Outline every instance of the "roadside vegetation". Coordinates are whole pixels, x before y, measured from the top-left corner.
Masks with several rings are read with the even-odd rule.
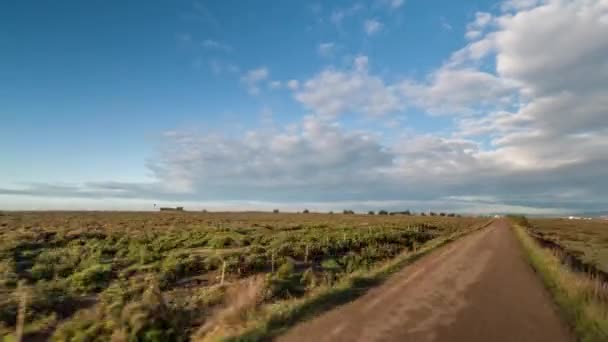
[[[595,219],[591,220],[549,219],[530,219],[530,225],[534,228],[534,233],[545,240],[555,242],[565,249],[571,255],[576,256],[579,260],[600,270],[608,273],[608,220]]]
[[[205,341],[211,341],[218,340],[221,335],[223,341],[266,341],[275,338],[297,323],[315,316],[323,312],[345,303],[351,301],[364,294],[368,289],[381,283],[398,270],[437,248],[449,243],[464,235],[487,226],[491,221],[486,220],[469,227],[445,235],[432,240],[418,248],[409,249],[392,259],[373,268],[354,272],[345,276],[335,286],[320,286],[302,298],[294,300],[286,300],[262,306],[253,306],[249,308],[248,319],[237,322],[240,329],[229,331],[236,327],[220,323],[215,325],[217,334],[210,333],[205,336]]]
[[[544,235],[537,235],[537,221],[530,222],[524,217],[511,217],[516,235],[522,244],[531,264],[540,276],[579,339],[584,342],[608,341],[608,285],[605,280],[596,273],[576,268],[572,261],[573,256],[564,248],[560,245],[547,244],[543,239]],[[563,231],[555,234],[563,236],[571,236],[572,232],[568,231]],[[583,231],[586,226],[577,226],[574,231]]]
[[[349,214],[209,213],[171,212],[155,213],[0,213],[0,336],[15,337],[21,330],[25,340],[86,341],[181,341],[205,339],[209,336],[233,335],[260,322],[251,316],[270,318],[274,327],[302,317],[302,312],[319,310],[313,299],[332,298],[328,303],[334,303],[354,294],[353,289],[378,280],[383,272],[410,259],[416,253],[446,240],[488,220],[483,218],[436,216],[428,217],[401,214],[387,215],[357,215]],[[290,314],[280,314],[282,307]]]

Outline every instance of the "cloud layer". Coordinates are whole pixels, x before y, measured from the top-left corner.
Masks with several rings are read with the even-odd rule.
[[[345,68],[329,66],[308,78],[270,82],[268,68],[253,69],[243,75],[241,81],[250,93],[258,95],[264,82],[270,87],[285,89],[309,114],[291,125],[270,130],[252,130],[243,135],[227,134],[201,134],[179,131],[166,132],[160,152],[147,163],[157,181],[152,184],[128,184],[104,183],[64,186],[32,184],[24,189],[0,189],[0,194],[8,194],[88,197],[155,198],[189,201],[204,200],[252,200],[282,202],[396,203],[404,205],[450,206],[463,210],[481,207],[515,211],[548,212],[605,210],[608,205],[608,81],[608,4],[605,0],[561,0],[533,1],[511,0],[502,3],[498,13],[477,13],[466,29],[466,45],[451,55],[444,64],[421,79],[404,78],[388,80],[373,72],[369,58],[360,54]],[[390,140],[373,130],[353,131],[340,123],[343,118],[355,115],[386,122],[411,111],[420,112],[432,118],[440,115],[452,121],[454,127],[451,133],[409,133]],[[361,7],[333,11],[331,22],[338,25]],[[379,32],[383,24],[371,20],[363,25],[368,35]],[[335,43],[323,43],[317,47],[319,55],[330,56]],[[399,8],[403,1],[388,1],[390,8]]]

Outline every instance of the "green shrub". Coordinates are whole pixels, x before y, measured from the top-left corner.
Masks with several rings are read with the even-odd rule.
[[[321,265],[325,270],[338,271],[342,268],[341,267],[340,265],[335,259],[331,258],[322,261]]]
[[[109,297],[116,299],[118,302],[108,302],[104,301],[94,310],[88,310],[80,312],[72,319],[59,326],[53,335],[52,340],[57,341],[107,341],[111,340],[141,342],[184,341],[186,331],[185,320],[181,313],[167,306],[158,287],[154,284],[145,290],[141,299],[127,302],[120,295]],[[109,299],[105,295],[103,299]]]
[[[288,279],[292,277],[295,271],[295,266],[292,262],[288,260],[288,261],[284,263],[278,268],[277,272],[277,276],[281,279]]]
[[[32,289],[30,294],[31,298],[28,299],[28,308],[38,313],[48,313],[54,311],[60,306],[70,302],[74,300],[73,294],[69,291],[69,287],[66,280],[54,280],[52,281],[39,281]]]
[[[266,250],[263,246],[257,245],[251,245],[249,248],[248,252],[250,253],[257,254],[263,254],[267,251]]]
[[[54,275],[54,271],[53,264],[45,263],[37,263],[30,269],[30,273],[33,279],[35,280],[52,279]]]
[[[238,245],[237,244],[233,238],[229,236],[219,236],[212,238],[208,243],[209,247],[217,249],[225,248],[230,247]]]
[[[159,260],[163,257],[160,252],[152,250],[148,245],[142,242],[135,242],[133,241],[129,243],[126,256],[128,260],[132,263],[146,264],[154,262]],[[121,256],[121,255],[117,253],[117,256]]]
[[[307,289],[311,289],[317,286],[318,282],[318,280],[312,268],[308,268],[302,275],[300,281],[301,284]]]
[[[84,292],[91,292],[98,291],[106,287],[109,283],[112,270],[110,265],[98,264],[76,273],[71,276],[71,284],[77,291]]]

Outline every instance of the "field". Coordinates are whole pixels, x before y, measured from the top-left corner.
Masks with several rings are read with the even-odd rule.
[[[542,238],[556,243],[565,249],[565,251],[581,260],[583,262],[591,265],[604,272],[608,272],[608,221],[596,219],[592,220],[545,219],[530,219],[534,232],[542,236]]]
[[[26,340],[121,341],[170,341],[189,340],[204,333],[223,307],[239,308],[239,304],[226,304],[242,296],[253,278],[263,290],[254,304],[259,305],[302,298],[318,288],[330,288],[352,273],[371,269],[403,253],[487,221],[483,218],[435,216],[255,213],[180,213],[58,212],[16,213],[0,213],[0,336],[14,334],[17,327],[23,327]],[[237,316],[247,314],[247,310],[237,310]]]
[[[512,217],[516,224],[514,229],[524,248],[530,263],[542,280],[560,309],[562,315],[568,322],[571,330],[575,332],[579,341],[608,341],[608,335],[608,266],[608,222],[601,220],[534,219],[528,220],[522,217]]]

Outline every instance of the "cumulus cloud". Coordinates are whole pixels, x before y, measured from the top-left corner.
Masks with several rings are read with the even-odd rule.
[[[477,14],[468,29],[481,32],[470,36],[465,46],[448,56],[445,63],[420,80],[409,79],[390,82],[371,72],[368,58],[360,55],[346,68],[327,67],[303,82],[294,79],[285,82],[296,100],[313,113],[289,127],[230,134],[197,133],[178,131],[166,132],[161,150],[147,164],[157,181],[148,184],[104,183],[73,185],[34,184],[18,189],[0,189],[0,194],[29,196],[39,194],[85,197],[104,196],[115,198],[167,198],[186,201],[193,200],[230,199],[310,203],[325,201],[343,204],[373,202],[379,205],[449,207],[553,213],[602,210],[608,208],[608,118],[608,22],[608,7],[603,0],[542,1],[506,1],[500,12],[491,15]],[[371,130],[355,131],[339,124],[340,114],[357,113],[393,120],[389,115],[409,107],[414,106],[432,114],[451,114],[458,130],[450,134],[411,133],[389,140]],[[249,90],[270,81],[266,67],[246,72],[241,81]]]
[[[608,34],[608,8],[603,1],[549,1],[538,6],[521,10],[515,15],[505,15],[499,19],[499,28],[493,36],[496,48],[496,72],[500,78],[509,79],[518,84],[525,97],[512,116],[526,121],[527,136],[518,132],[506,135],[498,141],[507,148],[514,144],[528,145],[530,152],[538,152],[535,161],[541,162],[549,156],[537,150],[541,142],[548,149],[555,149],[556,154],[570,154],[586,159],[604,157],[594,146],[605,146],[606,140],[603,136],[608,127],[607,99],[608,95],[608,61],[604,56],[608,55],[608,42],[605,38]],[[554,147],[565,141],[570,143],[558,150]]]
[[[260,67],[255,69],[249,70],[245,75],[241,77],[241,82],[246,86],[249,93],[253,95],[256,95],[260,93],[259,83],[269,78],[270,73],[267,67]]]
[[[513,11],[496,18],[497,28],[479,40],[491,42],[496,69],[494,76],[517,86],[522,95],[511,110],[498,111],[477,119],[463,119],[458,122],[464,135],[493,135],[493,149],[486,152],[485,156],[494,160],[515,173],[508,179],[515,184],[535,180],[546,187],[534,186],[546,201],[557,201],[565,198],[564,194],[576,194],[577,198],[568,195],[568,200],[589,204],[585,199],[599,200],[600,194],[607,186],[604,181],[608,164],[608,101],[608,61],[605,57],[608,53],[608,23],[605,19],[608,15],[608,6],[602,1],[555,1],[540,2],[532,1],[508,1],[503,8]]]
[[[269,88],[274,90],[279,89],[282,87],[282,82],[277,80],[273,80],[267,83]]]
[[[403,105],[396,84],[386,84],[380,77],[370,74],[368,68],[368,57],[359,55],[354,61],[351,69],[345,70],[339,70],[332,68],[328,68],[303,83],[301,87],[295,93],[295,99],[319,115],[334,117],[344,112],[357,112],[375,116],[379,116],[402,109]]]
[[[539,4],[540,0],[505,0],[501,5],[501,9],[504,11],[519,10],[528,9],[536,6]]]
[[[477,111],[484,111],[501,104],[508,104],[514,93],[514,86],[507,81],[491,73],[469,68],[462,68],[456,69],[444,67],[431,74],[426,82],[405,81],[400,88],[408,99],[410,104],[418,106],[433,114],[452,114],[473,113]]]
[[[287,81],[287,86],[289,89],[294,91],[298,89],[299,87],[299,81],[294,79]]]
[[[185,192],[230,191],[230,189],[245,192],[263,188],[268,192],[292,192],[299,188],[315,189],[319,191],[324,188],[362,184],[373,179],[373,170],[391,164],[391,156],[371,134],[363,132],[346,132],[335,123],[316,117],[306,117],[299,125],[283,131],[271,133],[252,131],[239,138],[231,138],[221,135],[173,134],[167,137],[165,148],[150,166],[158,178],[165,184],[170,184],[170,188],[177,189]]]
[[[320,56],[325,57],[329,57],[333,55],[335,48],[335,43],[331,42],[327,42],[325,43],[320,43],[318,47],[318,52]]]
[[[364,25],[363,25],[365,33],[370,36],[375,34],[379,32],[383,27],[382,23],[376,19],[369,19],[364,21]]]
[[[362,4],[356,3],[349,7],[343,8],[338,8],[333,10],[329,18],[331,23],[338,26],[342,24],[343,20],[354,15],[360,11],[364,8]]]
[[[212,72],[217,75],[226,74],[226,73],[233,74],[238,73],[239,69],[238,66],[232,63],[225,61],[214,59],[213,59],[209,61],[209,66]]]
[[[467,30],[465,36],[469,39],[477,39],[481,37],[486,27],[491,23],[493,18],[490,13],[482,12],[477,12],[475,15],[475,20],[467,25]]]

